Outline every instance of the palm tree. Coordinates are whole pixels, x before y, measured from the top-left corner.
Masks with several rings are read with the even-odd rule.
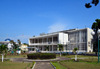
[[[19,38],[17,41],[20,47],[21,43],[20,39]]]
[[[78,48],[74,48],[73,51],[75,54],[75,61],[77,61],[77,52]]]
[[[21,44],[21,42],[19,38],[17,41],[18,42],[18,46],[17,50],[20,50]]]
[[[0,52],[2,56],[2,61],[3,63],[4,55],[6,55],[7,51],[7,45],[1,44],[0,47]]]
[[[61,51],[63,51],[63,45],[62,44],[58,44],[58,46],[60,53],[60,58],[61,56]]]

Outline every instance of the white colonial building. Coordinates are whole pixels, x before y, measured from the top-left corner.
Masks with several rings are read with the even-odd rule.
[[[7,45],[8,51],[13,50],[13,46],[15,46],[11,43],[9,42],[11,41],[0,41],[0,44],[4,44]]]
[[[58,45],[58,44],[62,44],[63,46],[63,52],[72,52],[74,48],[78,48],[79,49],[78,52],[92,52],[93,51],[93,47],[91,42],[92,38],[93,38],[91,34],[92,30],[93,29],[86,28],[84,29],[73,29],[61,31],[47,34],[39,36],[29,38],[29,52],[34,52],[38,51],[43,52],[50,52],[55,53],[53,52],[58,53],[59,52]]]

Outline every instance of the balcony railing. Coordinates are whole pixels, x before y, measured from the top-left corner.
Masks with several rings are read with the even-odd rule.
[[[39,45],[50,44],[58,44],[58,42],[54,41],[56,42],[48,42],[36,43],[31,43],[29,44],[35,45]]]

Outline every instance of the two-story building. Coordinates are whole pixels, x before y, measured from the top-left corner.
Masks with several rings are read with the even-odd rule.
[[[86,28],[84,29],[73,29],[61,31],[56,32],[43,35],[29,38],[29,52],[37,52],[35,51],[46,52],[56,53],[60,52],[58,48],[59,48],[59,45],[57,44],[62,44],[63,46],[63,51],[61,52],[73,52],[74,47],[75,48],[78,48],[78,52],[92,52],[93,50],[92,41],[91,43],[92,38],[93,38],[91,34],[92,30],[93,29]]]

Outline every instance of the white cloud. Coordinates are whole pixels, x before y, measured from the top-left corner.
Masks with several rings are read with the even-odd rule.
[[[48,33],[55,32],[59,31],[64,30],[67,28],[66,24],[59,22],[58,23],[54,23],[54,24],[48,27],[49,28]]]

